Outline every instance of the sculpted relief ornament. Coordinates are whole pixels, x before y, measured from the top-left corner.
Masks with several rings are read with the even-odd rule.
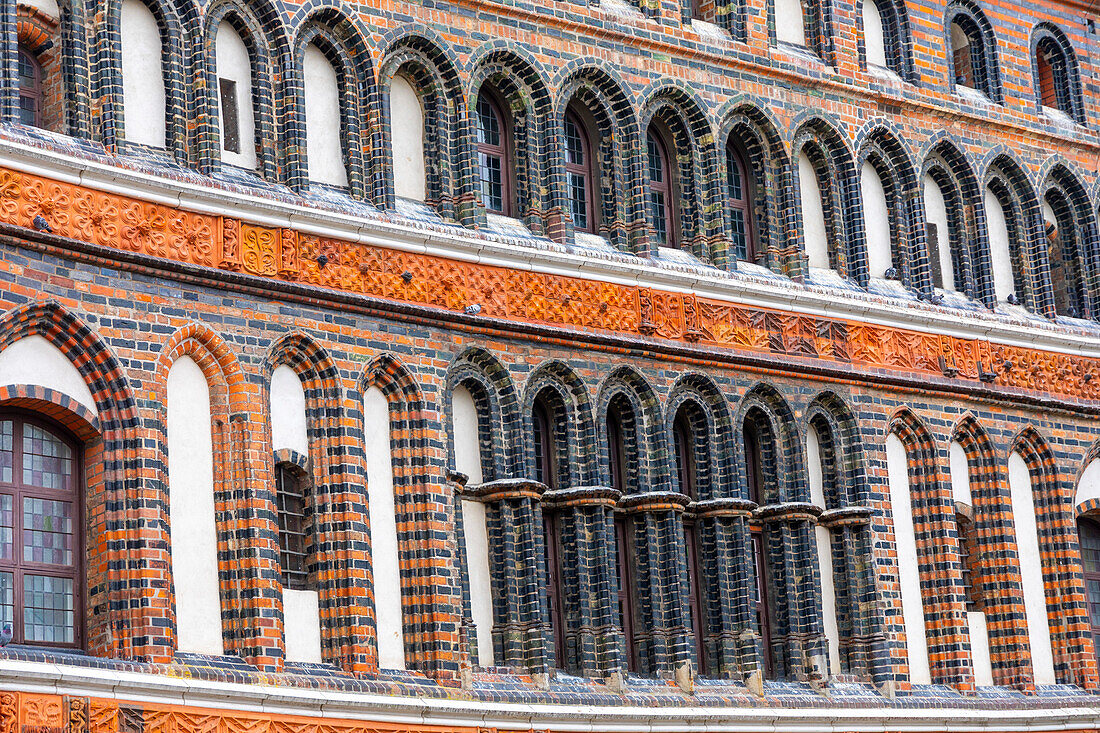
[[[1010,347],[976,339],[967,339],[732,304],[685,294],[543,273],[525,272],[297,233],[291,228],[270,228],[227,217],[203,215],[0,168],[0,221],[29,229],[38,215],[46,221],[52,234],[91,244],[173,261],[335,289],[460,312],[475,305],[474,313],[487,317],[690,342],[728,349],[819,359],[851,369],[890,369],[905,373],[989,383],[1001,387],[1049,392],[1090,400],[1100,399],[1100,360]]]

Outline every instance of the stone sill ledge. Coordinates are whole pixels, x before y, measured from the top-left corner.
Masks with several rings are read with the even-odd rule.
[[[206,681],[176,676],[86,668],[52,663],[0,659],[0,690],[106,698],[128,703],[182,705],[257,713],[341,718],[410,725],[474,726],[516,730],[551,729],[558,731],[785,731],[814,732],[890,730],[1017,731],[1097,729],[1100,725],[1100,699],[1095,704],[1083,693],[1073,698],[1074,706],[1043,708],[1016,706],[1008,699],[991,701],[996,707],[977,709],[950,706],[949,699],[918,696],[882,702],[890,707],[728,707],[685,705],[682,696],[673,701],[677,712],[671,716],[666,706],[486,702],[482,700],[385,695]]]

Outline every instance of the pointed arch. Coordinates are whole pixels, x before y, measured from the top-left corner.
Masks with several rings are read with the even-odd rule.
[[[462,142],[469,134],[466,127],[468,112],[455,54],[441,37],[423,26],[404,26],[388,32],[382,39],[379,68],[380,135],[382,150],[393,150],[394,132],[391,126],[391,90],[394,77],[399,75],[408,80],[420,100],[424,125],[423,153],[425,166],[425,203],[435,209],[441,217],[468,225],[473,223],[473,183],[472,160],[467,160]],[[386,207],[394,207],[396,194],[393,169],[389,161],[383,161],[383,202]]]
[[[997,51],[999,47],[992,25],[982,8],[975,0],[954,0],[947,5],[944,20],[944,48],[948,50],[947,57],[948,87],[951,91],[957,85],[970,87],[985,94],[991,101],[1003,105],[1005,101]]]
[[[804,225],[796,234],[802,253],[801,275],[808,275],[810,266],[829,268],[863,286],[868,282],[861,207],[854,202],[857,190],[854,157],[837,127],[822,117],[812,115],[800,121],[792,139],[792,175],[801,200],[814,205],[818,203],[807,199],[808,192],[820,191],[820,209],[825,231],[817,232]],[[806,222],[811,213],[803,210],[801,201],[791,201],[796,207],[796,219]],[[817,182],[800,180],[811,171]]]
[[[726,155],[717,155],[719,169],[717,180],[726,182],[727,190],[731,184],[731,163],[736,164],[731,155],[740,156],[747,169],[744,173],[753,180],[746,182],[752,202],[749,221],[742,223],[735,220],[733,213],[725,206],[719,207],[725,212],[724,227],[726,238],[733,241],[740,235],[753,239],[755,257],[749,258],[775,272],[789,275],[798,269],[798,263],[791,261],[786,245],[785,214],[790,204],[787,182],[790,176],[790,160],[784,147],[777,122],[762,100],[739,98],[728,103],[719,115],[717,142],[726,149]],[[731,252],[728,256],[730,267],[734,267],[739,253]],[[739,222],[747,231],[738,230]]]
[[[725,267],[729,259],[725,240],[720,236],[721,222],[712,215],[715,193],[711,187],[717,167],[712,130],[703,106],[692,91],[683,86],[657,82],[643,92],[639,124],[638,158],[643,176],[643,191],[652,192],[656,182],[652,149],[653,143],[666,148],[670,179],[667,183],[669,199],[662,212],[651,200],[648,212],[651,240],[649,254],[656,254],[658,246],[677,246],[716,266]],[[663,243],[660,236],[662,215],[667,232]]]
[[[369,556],[359,539],[369,533],[366,513],[355,508],[362,506],[362,467],[350,447],[354,442],[343,416],[356,410],[344,393],[339,372],[331,356],[315,338],[303,332],[293,332],[285,335],[271,346],[261,368],[264,390],[270,397],[271,376],[278,366],[287,366],[296,373],[304,389],[308,454],[300,468],[308,475],[312,504],[312,559],[317,565],[309,571],[316,577],[321,623],[322,658],[352,673],[378,668],[375,649],[365,642],[373,622],[370,616],[370,592],[373,582]],[[269,494],[271,514],[278,513],[274,495]],[[350,566],[363,569],[351,574],[350,582],[345,573]],[[273,480],[264,484],[274,486]]]
[[[168,581],[141,558],[147,557],[142,548],[163,548],[168,545],[163,525],[143,520],[142,488],[150,477],[150,469],[140,458],[141,422],[128,376],[108,343],[95,330],[55,300],[24,304],[0,315],[0,351],[28,336],[43,337],[63,354],[83,378],[95,400],[98,415],[82,414],[75,403],[66,404],[39,387],[6,386],[0,390],[0,404],[29,408],[45,413],[65,426],[84,442],[84,466],[96,469],[87,472],[83,488],[91,537],[108,537],[108,524],[117,533],[101,545],[89,548],[86,568],[88,593],[85,650],[98,656],[167,661],[173,655],[170,646],[157,642],[164,637],[160,630],[171,616],[171,607],[160,599],[167,598]],[[139,588],[160,588],[164,593],[138,600]]]
[[[406,664],[411,668],[425,672],[440,680],[457,680],[460,656],[459,629],[462,622],[460,600],[453,591],[441,599],[438,589],[458,587],[452,548],[440,539],[438,517],[444,517],[445,532],[453,532],[453,498],[443,481],[444,458],[432,438],[440,432],[439,415],[427,402],[420,386],[407,366],[396,355],[384,353],[376,356],[366,365],[358,384],[360,395],[365,395],[370,388],[378,388],[388,403],[390,419],[390,439],[397,535]]]
[[[602,65],[596,66],[588,59],[579,59],[563,68],[554,86],[558,90],[551,133],[562,139],[565,116],[571,112],[579,116],[579,121],[588,128],[593,158],[593,185],[599,192],[594,197],[596,223],[595,230],[622,251],[635,252],[643,233],[635,224],[644,216],[645,208],[638,175],[633,157],[639,135],[636,119],[624,84],[615,71]],[[561,210],[568,210],[563,145],[553,145],[551,151],[553,158],[551,177],[555,198]]]
[[[1029,689],[1032,685],[1030,660],[1017,652],[1026,643],[1027,633],[1019,556],[1014,528],[1007,518],[1012,516],[1012,504],[1002,460],[997,454],[987,433],[973,415],[967,414],[955,425],[950,441],[961,446],[966,456],[966,477],[951,476],[952,484],[960,484],[965,480],[971,502],[969,507],[959,507],[957,498],[954,516],[973,514],[965,520],[956,520],[956,538],[964,564],[963,573],[970,573],[970,587],[960,589],[966,600],[970,626],[972,662],[976,669],[987,663],[977,657],[981,650],[975,642],[975,619],[982,620],[988,636],[988,651],[994,684]]]
[[[957,580],[950,589],[941,589],[935,581],[947,568],[960,568],[960,558],[957,544],[940,542],[939,537],[951,531],[954,508],[950,491],[940,467],[945,463],[932,435],[922,421],[908,409],[901,409],[892,417],[888,432],[898,438],[905,449],[908,472],[908,490],[920,579],[919,591],[924,619],[924,629],[919,641],[909,638],[909,644],[926,642],[931,682],[966,689],[973,688],[973,673],[968,659],[959,659],[954,649],[970,645],[964,603]],[[894,516],[905,516],[905,512],[894,507]]]
[[[872,121],[860,134],[856,163],[861,173],[861,189],[864,188],[864,171],[869,167],[880,180],[886,204],[887,226],[889,233],[890,266],[894,271],[893,275],[904,285],[917,291],[928,291],[929,285],[925,278],[927,271],[927,252],[925,244],[925,232],[918,215],[919,199],[919,186],[915,168],[909,152],[897,131],[883,121]],[[867,230],[865,236],[869,266],[869,278],[886,277],[887,271],[871,267],[871,251],[873,247],[882,247],[883,243],[871,241],[873,227],[867,209],[867,191],[863,190],[861,198]]]
[[[307,153],[304,61],[307,47],[311,45],[320,50],[335,72],[339,100],[340,144],[348,189],[353,197],[372,202],[377,200],[376,162],[370,157],[376,149],[371,128],[360,121],[377,118],[373,105],[376,98],[372,57],[358,22],[336,7],[302,8],[294,25],[296,29],[292,50],[295,63],[288,71],[290,87],[287,91],[296,108],[294,112],[296,124],[290,126],[296,135],[287,163],[291,170],[291,184],[299,191],[307,191],[311,178]]]

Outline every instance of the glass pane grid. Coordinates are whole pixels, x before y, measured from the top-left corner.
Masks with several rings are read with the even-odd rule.
[[[568,177],[570,196],[571,212],[574,225],[580,229],[588,229],[588,214],[587,189],[585,176],[569,172]]]
[[[478,124],[478,143],[496,146],[501,145],[501,126],[493,105],[483,97],[479,99],[477,110]]]
[[[14,423],[9,420],[0,421],[0,480],[9,483],[13,481],[14,454]]]
[[[650,199],[651,219],[653,223],[654,235],[659,244],[666,244],[668,230],[666,216],[665,198],[663,193],[654,191],[650,193]]]
[[[25,497],[23,501],[23,561],[28,562],[62,565],[71,564],[73,559],[73,540],[72,503],[31,497]]]
[[[23,430],[23,484],[50,489],[63,489],[68,488],[73,469],[71,449],[57,437],[37,426],[25,424]]]
[[[584,145],[579,129],[571,119],[566,118],[564,127],[565,133],[565,140],[566,162],[574,165],[585,165]]]
[[[503,211],[503,180],[501,158],[483,153],[479,155],[480,166],[481,189],[483,202],[487,209],[497,212]]]
[[[72,579],[28,574],[24,576],[23,590],[24,622],[24,638],[26,642],[72,644],[74,640],[74,583]]]

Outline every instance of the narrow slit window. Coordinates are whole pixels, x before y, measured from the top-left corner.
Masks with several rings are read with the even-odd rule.
[[[241,153],[240,137],[239,106],[237,92],[237,84],[235,80],[219,78],[219,89],[221,105],[222,127],[222,144],[223,150],[234,153]]]
[[[308,496],[304,486],[303,476],[290,464],[280,463],[276,468],[277,507],[280,538],[280,565],[284,587],[294,590],[311,590],[308,558],[310,527],[310,514],[308,506]]]

